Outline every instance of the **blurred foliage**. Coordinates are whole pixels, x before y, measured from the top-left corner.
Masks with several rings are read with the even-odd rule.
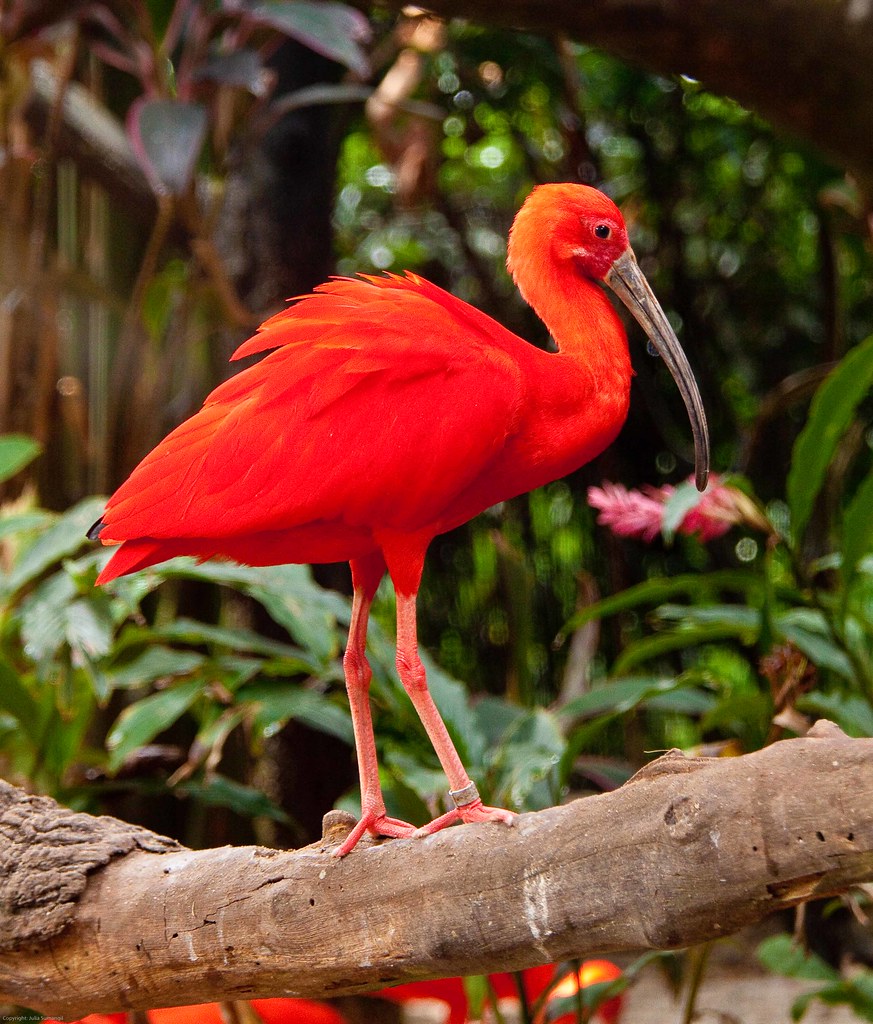
[[[66,511],[48,513],[24,480],[39,447],[19,434],[0,437],[0,481],[14,481],[0,516],[0,773],[88,810],[116,809],[118,793],[186,801],[185,842],[208,845],[215,831],[196,807],[232,810],[236,840],[251,819],[295,824],[263,786],[257,760],[290,719],[342,742],[350,760],[351,732],[340,667],[349,603],[304,566],[255,569],[181,561],[94,589],[106,553],[85,545],[84,531],[102,507],[90,491],[112,485],[113,445],[129,405],[137,410],[139,454],[197,403],[220,374],[218,332],[255,321],[241,305],[215,231],[234,138],[256,145],[266,123],[304,104],[344,109],[334,219],[338,272],[414,269],[477,304],[539,345],[549,344],[543,328],[519,299],[504,269],[506,230],[525,195],[538,181],[577,180],[599,185],[624,207],[642,266],[685,344],[709,409],[716,469],[731,470],[767,525],[764,531],[742,524],[708,544],[681,534],[644,543],[617,538],[597,525],[584,488],[614,478],[632,486],[680,482],[687,474],[691,445],[681,402],[663,367],[647,357],[632,329],[636,374],[629,424],[611,450],[569,478],[495,508],[431,546],[419,607],[431,687],[461,754],[487,801],[523,809],[619,785],[654,751],[669,747],[726,754],[755,749],[826,714],[852,735],[873,736],[873,405],[873,280],[869,237],[855,185],[816,154],[778,135],[756,116],[686,78],[657,78],[576,43],[417,17],[371,15],[372,43],[359,15],[339,5],[313,31],[314,4],[229,5],[152,0],[123,23],[102,4],[85,5],[80,21],[27,29],[4,41],[2,103],[16,110],[38,58],[127,118],[127,138],[157,196],[155,223],[130,245],[125,220],[54,151],[51,134],[8,137],[3,180],[43,272],[34,276],[32,261],[1,269],[4,288],[58,302],[52,353],[34,383],[52,390],[31,432],[62,455]],[[372,699],[389,813],[421,822],[442,810],[444,779],[393,670],[393,595],[380,590],[371,631]],[[278,38],[289,35],[344,63],[349,77],[299,95],[275,95],[267,59]],[[407,74],[386,118],[377,101],[401,72]]]
[[[797,998],[791,1008],[791,1017],[795,1022],[802,1019],[814,1001],[818,1001],[828,1006],[845,1006],[851,1009],[857,1020],[873,1021],[873,971],[867,970],[855,972],[849,977],[842,977],[838,971],[812,952],[805,951],[786,934],[769,938],[759,946],[758,955],[763,965],[773,972],[791,978],[805,981],[824,983]]]

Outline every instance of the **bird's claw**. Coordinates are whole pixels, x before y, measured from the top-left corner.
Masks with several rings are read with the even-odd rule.
[[[388,816],[383,812],[365,812],[340,845],[332,851],[332,856],[339,858],[346,856],[357,844],[366,832],[370,832],[373,836],[382,836],[390,838],[404,838],[416,835],[419,830],[411,824]]]
[[[424,826],[418,828],[404,821],[389,817],[383,813],[370,812],[364,814],[340,845],[332,851],[332,856],[339,858],[346,856],[355,847],[366,832],[379,836],[391,838],[419,838],[431,835],[457,822],[471,823],[478,822],[501,822],[509,826],[513,825],[517,816],[514,812],[484,805],[481,799],[477,798],[472,802],[453,809]]]
[[[501,822],[512,827],[517,816],[514,812],[505,809],[492,807],[484,805],[478,798],[471,803],[464,805],[456,810],[461,821],[466,823],[481,822]]]
[[[433,834],[458,821],[466,823],[483,822],[501,822],[512,827],[517,816],[514,812],[499,808],[490,807],[483,804],[479,797],[471,802],[454,808],[416,831],[415,836],[424,836]]]

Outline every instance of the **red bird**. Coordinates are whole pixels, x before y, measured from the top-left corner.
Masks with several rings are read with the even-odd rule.
[[[88,536],[119,548],[97,579],[100,584],[178,555],[229,558],[248,565],[350,561],[354,593],[350,632],[344,665],[359,763],[363,816],[335,855],[347,855],[365,832],[392,837],[428,834],[456,821],[513,821],[509,811],[484,806],[460,760],[428,690],[417,648],[416,602],[426,550],[433,537],[457,527],[492,505],[561,477],[598,455],[617,435],[626,417],[632,373],[624,327],[600,284],[609,284],[642,325],[676,380],[688,410],[695,440],[697,485],[706,485],[709,457],[706,419],[694,378],[677,338],[635,261],[622,216],[612,201],[589,186],[551,183],[533,189],[510,229],[507,265],[521,293],[550,329],[559,352],[544,352],[513,334],[485,314],[416,275],[333,279],[268,320],[233,356],[271,353],[214,390],[200,411],[179,426],[142,461],[112,497]],[[371,672],[365,654],[367,619],[374,593],[387,569],[397,594],[397,669],[447,775],[454,809],[421,829],[387,816],[380,787],[368,695]]]

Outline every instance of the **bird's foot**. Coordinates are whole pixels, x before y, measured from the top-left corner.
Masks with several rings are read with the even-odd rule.
[[[404,821],[387,816],[384,812],[365,812],[340,845],[332,851],[332,856],[339,858],[346,856],[358,843],[365,833],[369,832],[375,836],[382,836],[392,838],[402,838],[414,836],[419,831],[416,827]]]
[[[479,822],[501,822],[509,826],[514,825],[517,814],[506,809],[491,807],[483,804],[478,798],[471,803],[457,809],[461,821],[466,823]]]
[[[480,798],[476,797],[472,802],[454,808],[450,811],[417,830],[415,834],[420,837],[433,834],[456,822],[472,823],[477,822],[501,822],[510,826],[514,824],[517,814],[508,810],[487,806],[483,804]]]

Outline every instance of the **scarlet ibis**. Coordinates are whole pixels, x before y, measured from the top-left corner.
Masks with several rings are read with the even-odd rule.
[[[178,555],[229,558],[248,565],[350,561],[354,596],[344,668],[359,763],[363,814],[335,855],[351,851],[365,832],[390,837],[430,834],[455,821],[513,821],[510,811],[483,805],[428,691],[417,643],[415,601],[430,540],[504,500],[561,477],[597,455],[614,439],[626,418],[632,374],[625,329],[600,284],[608,284],[632,312],[669,368],[685,401],[694,437],[697,486],[705,488],[709,463],[708,431],[702,402],[686,356],[633,256],[623,218],[612,200],[591,187],[575,184],[549,184],[534,188],[515,218],[509,237],[507,265],[521,293],[548,327],[559,351],[549,353],[531,345],[473,307],[414,274],[332,279],[271,318],[233,354],[235,358],[273,351],[214,390],[201,408],[149,453],[111,498],[89,537],[120,546],[97,579],[100,584]],[[423,828],[388,817],[381,792],[368,695],[371,673],[365,654],[368,614],[378,585],[387,569],[397,597],[396,667],[447,775],[452,808]]]

